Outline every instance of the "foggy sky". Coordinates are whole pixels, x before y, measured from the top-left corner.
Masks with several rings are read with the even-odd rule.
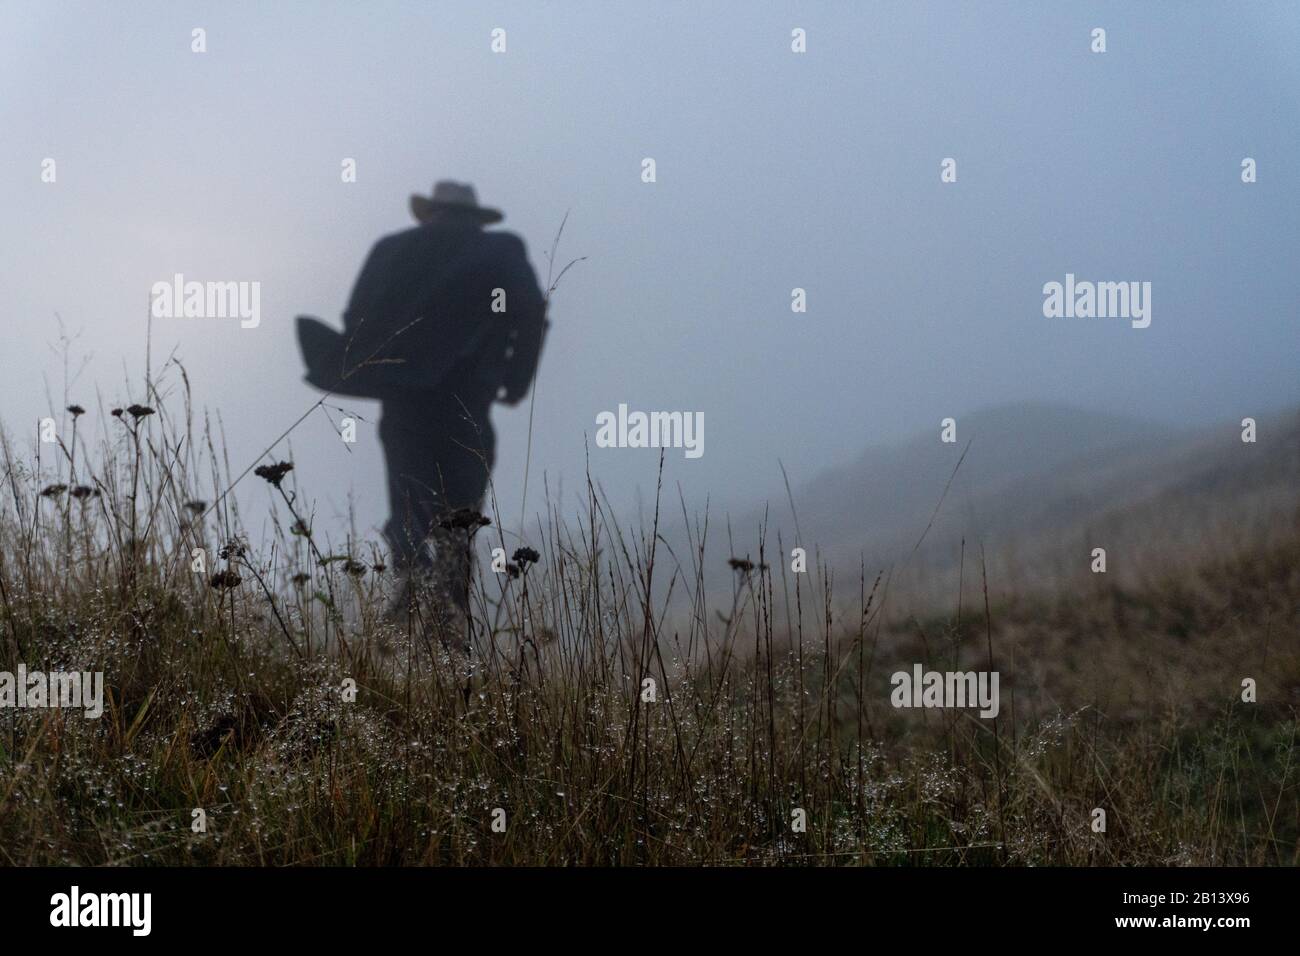
[[[593,475],[621,506],[653,493],[657,452],[595,448],[595,415],[626,402],[632,409],[703,411],[706,453],[697,461],[669,451],[664,484],[681,483],[691,504],[740,505],[780,491],[779,457],[796,483],[875,444],[1002,401],[1049,400],[1171,423],[1232,420],[1298,401],[1300,19],[1293,4],[788,4],[430,3],[0,3],[0,284],[4,301],[0,420],[25,441],[63,391],[57,314],[89,363],[67,397],[88,407],[142,399],[149,287],[169,278],[260,281],[262,322],[255,330],[217,319],[156,321],[152,352],[155,371],[173,351],[186,365],[198,405],[220,413],[237,471],[319,397],[302,379],[292,321],[305,312],[336,323],[363,257],[378,237],[411,225],[406,198],[441,178],[467,179],[525,240],[539,274],[558,224],[570,213],[558,259],[584,255],[557,291],[537,388],[528,510],[540,504],[543,480],[580,498],[588,441]],[[337,400],[370,419],[350,453],[322,416],[309,419],[291,438],[299,480],[318,504],[318,520],[340,522],[352,499],[365,532],[381,522],[386,506],[373,403]],[[1119,319],[1044,319],[1042,285],[1065,278],[1152,282],[1152,326],[1138,331]],[[517,521],[528,404],[498,411],[498,488],[507,517]],[[790,312],[791,288],[807,289],[808,313]],[[1106,28],[1108,52],[1090,53],[1090,30]],[[807,30],[808,53],[790,52],[791,28]],[[940,183],[942,158],[957,159],[958,182]],[[208,53],[190,52],[191,28],[206,29]],[[357,159],[358,183],[339,181],[344,157]],[[1258,161],[1258,183],[1241,183],[1240,161]],[[40,182],[43,158],[57,160],[57,184]],[[506,29],[508,52],[491,53],[490,31]],[[658,182],[641,182],[642,158],[656,159]]]

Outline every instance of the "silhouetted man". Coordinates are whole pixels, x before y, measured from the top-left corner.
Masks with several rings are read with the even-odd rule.
[[[488,411],[493,400],[515,405],[526,395],[535,374],[546,325],[545,300],[520,239],[511,233],[485,231],[482,227],[502,220],[501,212],[479,206],[472,185],[438,182],[431,197],[412,195],[411,208],[419,226],[382,238],[373,248],[357,280],[345,313],[342,336],[307,318],[298,322],[310,382],[329,391],[381,399],[383,408],[379,431],[386,457],[391,515],[384,530],[398,572],[443,571],[445,588],[463,604],[464,534],[450,535],[438,523],[458,508],[481,510],[496,448]]]

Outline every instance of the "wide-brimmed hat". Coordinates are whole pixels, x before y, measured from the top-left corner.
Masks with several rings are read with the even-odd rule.
[[[450,211],[469,216],[484,224],[500,222],[504,215],[497,209],[479,206],[474,188],[471,184],[446,180],[435,183],[431,197],[414,194],[410,197],[411,212],[419,222],[427,222],[437,211]]]

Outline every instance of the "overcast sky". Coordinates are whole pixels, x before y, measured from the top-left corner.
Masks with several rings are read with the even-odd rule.
[[[546,479],[574,501],[598,412],[618,408],[702,411],[706,452],[699,460],[669,453],[665,475],[692,499],[744,503],[780,489],[779,457],[797,482],[872,445],[994,403],[1045,399],[1175,423],[1236,419],[1299,401],[1300,23],[1295,4],[644,3],[20,3],[0,0],[0,291],[4,302],[0,419],[25,439],[63,389],[57,314],[89,363],[69,397],[83,405],[141,399],[149,288],[170,277],[261,282],[261,326],[212,319],[159,321],[153,329],[154,366],[174,351],[189,371],[197,404],[222,413],[233,466],[241,468],[318,397],[302,380],[292,318],[305,312],[336,322],[363,257],[376,238],[410,225],[407,196],[441,178],[467,179],[526,241],[538,272],[562,216],[571,214],[558,258],[586,255],[559,287],[538,382],[530,502]],[[372,422],[350,455],[323,417],[310,419],[291,439],[300,477],[325,521],[341,519],[351,496],[366,531],[384,517],[382,463]],[[1152,323],[1044,317],[1042,285],[1065,278],[1152,282]],[[653,490],[656,452],[591,448],[592,474],[624,505]],[[529,408],[496,411],[500,493],[516,521]],[[1242,158],[1258,161],[1258,183],[1241,183]],[[957,159],[957,183],[940,183],[943,158]],[[792,288],[807,289],[807,313],[790,311]],[[1092,28],[1105,27],[1107,52],[1090,52]],[[807,53],[790,52],[793,28],[807,30]],[[206,29],[207,53],[190,52],[193,28]],[[342,159],[357,160],[358,182],[341,182]],[[491,52],[491,30],[506,29],[506,53]],[[644,157],[656,159],[657,183],[641,182]],[[56,160],[57,182],[41,182],[43,159]],[[347,403],[373,420],[375,405]]]

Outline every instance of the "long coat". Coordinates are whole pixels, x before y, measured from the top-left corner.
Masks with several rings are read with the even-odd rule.
[[[395,401],[416,400],[431,393],[462,394],[515,404],[526,394],[535,373],[546,327],[545,302],[521,238],[509,232],[484,230],[473,224],[432,222],[389,235],[374,245],[356,282],[344,315],[342,335],[314,319],[299,317],[299,335],[308,369],[307,381],[335,393]]]

